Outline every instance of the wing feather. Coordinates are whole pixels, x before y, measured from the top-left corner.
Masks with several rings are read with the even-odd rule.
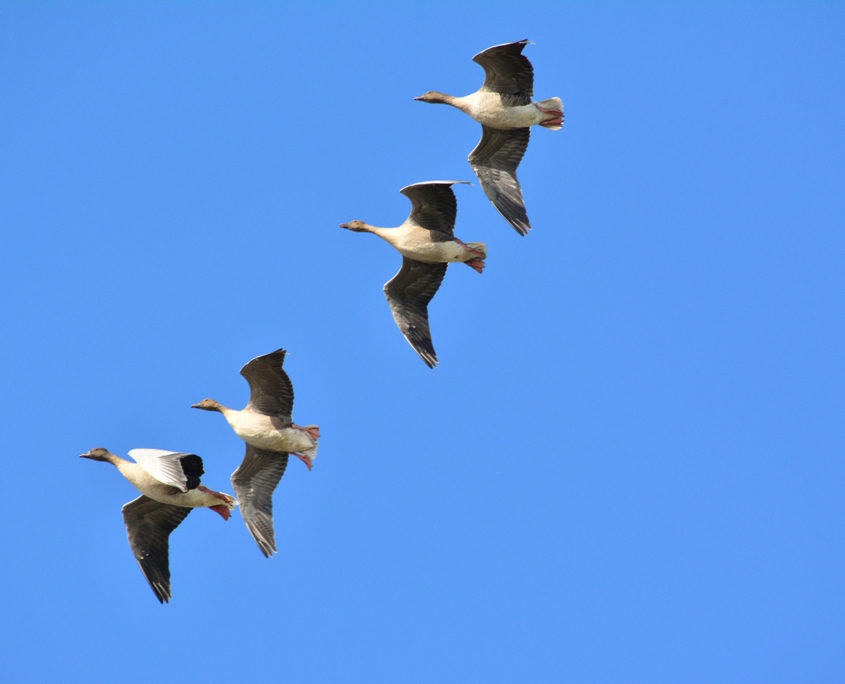
[[[235,493],[240,503],[241,512],[248,529],[264,555],[268,558],[275,553],[276,549],[272,511],[272,496],[287,467],[289,456],[288,452],[273,452],[258,449],[247,444],[245,456],[240,466],[232,475],[231,479]]]
[[[264,414],[290,419],[294,398],[292,383],[282,367],[286,353],[282,348],[268,354],[254,358],[242,367],[240,372],[249,384],[251,393],[248,407]]]
[[[142,494],[136,499],[124,505],[122,511],[131,549],[144,575],[160,603],[168,602],[171,597],[169,561],[169,535],[185,519],[192,509],[158,502]]]
[[[177,488],[183,492],[187,492],[191,488],[188,475],[185,471],[186,464],[192,478],[198,485],[199,477],[203,472],[201,458],[193,454],[155,449],[132,449],[127,453],[143,468],[152,476],[163,483]],[[199,473],[196,472],[196,460],[199,460]],[[187,458],[187,464],[181,461]]]
[[[521,235],[525,235],[531,228],[525,207],[520,185],[517,178],[516,170],[526,150],[530,135],[530,128],[521,128],[501,130],[483,126],[482,138],[467,159],[481,182],[482,188],[494,206],[502,215]]]
[[[438,362],[433,346],[429,324],[427,306],[439,287],[447,269],[448,263],[425,263],[404,257],[402,267],[397,273],[383,288],[393,314],[394,320],[405,338],[428,366],[433,369]]]
[[[473,60],[485,69],[485,80],[481,89],[501,94],[505,106],[517,106],[529,104],[533,95],[533,68],[529,60],[521,54],[522,50],[531,41],[524,40],[515,42],[494,46],[483,51],[474,56]]]
[[[413,184],[403,188],[399,191],[408,197],[413,205],[408,220],[432,232],[432,240],[437,241],[443,241],[452,239],[454,235],[454,228],[457,210],[457,202],[454,192],[450,186],[457,183],[467,184],[467,181],[432,181]]]

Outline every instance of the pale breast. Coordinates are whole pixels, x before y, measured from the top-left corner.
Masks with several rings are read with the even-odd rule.
[[[273,419],[269,416],[246,411],[229,413],[226,417],[236,434],[242,439],[255,448],[271,451],[298,452],[313,446],[313,440],[306,432],[292,428],[279,428],[273,424]]]
[[[404,231],[400,238],[393,246],[404,256],[426,263],[461,262],[466,260],[466,252],[462,247],[452,240],[441,241],[437,242],[432,241],[429,231],[413,226]]]
[[[519,106],[504,106],[500,94],[486,91],[479,91],[465,98],[468,107],[466,111],[478,122],[488,127],[507,130],[507,129],[527,127],[537,124],[544,118],[533,103]]]

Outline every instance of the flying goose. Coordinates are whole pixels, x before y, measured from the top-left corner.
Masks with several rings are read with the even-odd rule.
[[[483,133],[480,141],[467,159],[477,175],[486,194],[494,206],[521,235],[525,235],[531,228],[526,212],[516,170],[525,152],[530,137],[530,126],[538,124],[552,130],[558,130],[562,127],[564,114],[561,100],[556,97],[533,103],[533,67],[521,51],[531,41],[523,40],[491,47],[475,55],[472,59],[484,68],[486,77],[482,87],[474,93],[460,98],[431,90],[413,99],[425,102],[449,104],[461,110],[482,124]]]
[[[431,339],[427,306],[441,284],[449,262],[465,263],[479,273],[485,268],[486,244],[478,242],[465,243],[453,236],[457,205],[455,195],[450,186],[464,181],[431,181],[409,185],[400,190],[412,203],[411,213],[402,225],[394,228],[376,227],[357,220],[339,226],[352,231],[373,233],[384,239],[403,255],[402,267],[392,279],[384,285],[384,291],[398,327],[406,339],[427,365],[432,369],[438,362]]]
[[[221,412],[234,431],[246,444],[245,457],[238,469],[232,474],[231,481],[240,502],[242,515],[249,530],[265,557],[270,557],[276,550],[272,510],[272,494],[284,474],[290,453],[303,461],[310,471],[316,454],[320,428],[316,425],[298,426],[291,421],[294,393],[290,379],[282,367],[287,351],[280,349],[271,353],[254,358],[242,367],[240,372],[250,385],[250,400],[243,410],[231,409],[212,399],[204,399],[192,408]]]
[[[122,475],[142,493],[140,497],[124,505],[122,511],[130,546],[143,573],[159,601],[165,604],[171,597],[169,561],[169,535],[185,518],[193,508],[204,507],[210,508],[227,520],[237,501],[229,495],[211,490],[200,484],[200,477],[204,472],[202,459],[194,454],[151,449],[134,449],[129,452],[135,463],[118,456],[99,446],[80,456],[91,460],[108,462],[116,466]]]

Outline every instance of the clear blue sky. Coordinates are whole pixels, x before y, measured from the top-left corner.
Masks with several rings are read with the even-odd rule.
[[[0,222],[3,228],[2,442],[5,465],[0,651],[5,681],[575,682],[840,682],[845,680],[843,306],[843,81],[845,6],[838,3],[414,3],[36,3],[0,4]],[[207,395],[239,408],[249,393],[237,370],[245,361],[281,346],[291,351],[286,363],[296,391],[294,420],[322,426],[321,448],[312,473],[293,461],[274,498],[279,555],[265,561],[237,514],[227,523],[209,511],[194,512],[171,537],[172,603],[159,606],[129,552],[119,508],[137,494],[111,467],[77,458],[94,445],[122,454],[135,446],[191,451],[204,457],[207,486],[227,491],[244,447],[221,418],[188,408]],[[493,211],[466,161],[481,128],[456,110],[412,101],[427,89],[469,94],[484,78],[470,57],[487,46],[530,37],[537,98],[560,96],[567,112],[563,131],[536,130],[519,172],[534,232],[522,239]],[[381,291],[400,259],[383,241],[337,228],[351,219],[398,226],[410,209],[399,188],[430,179],[459,179],[456,236],[489,245],[485,274],[453,266],[430,308],[439,369],[428,370],[398,333]]]

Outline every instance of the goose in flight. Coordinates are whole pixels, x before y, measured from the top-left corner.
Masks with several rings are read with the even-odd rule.
[[[492,46],[471,58],[485,69],[485,80],[479,91],[459,98],[435,91],[427,92],[414,99],[423,102],[449,104],[461,110],[482,124],[482,137],[475,149],[470,153],[468,160],[479,179],[484,191],[494,206],[519,234],[524,235],[531,229],[516,171],[527,147],[532,124],[558,131],[562,127],[564,115],[562,101],[557,97],[533,102],[533,68],[529,60],[521,54],[528,40]]]
[[[316,454],[320,428],[316,425],[300,426],[293,423],[291,418],[294,394],[290,379],[282,367],[287,351],[280,349],[271,353],[254,358],[241,368],[240,373],[249,382],[250,398],[245,408],[238,410],[229,408],[212,399],[204,399],[192,408],[221,412],[233,430],[246,444],[246,453],[241,465],[232,475],[231,480],[241,506],[241,513],[250,532],[265,557],[270,557],[276,550],[272,510],[272,494],[284,474],[291,453],[303,461],[310,471]]]
[[[165,604],[171,597],[169,561],[169,535],[185,518],[193,508],[208,507],[227,520],[237,501],[229,495],[211,490],[200,484],[200,477],[204,472],[202,459],[194,454],[151,449],[134,449],[128,452],[135,462],[120,457],[98,446],[80,457],[110,463],[116,466],[122,475],[142,493],[140,497],[124,505],[122,511],[131,549],[144,575],[159,601]]]
[[[478,242],[465,243],[453,236],[457,207],[455,195],[450,186],[465,181],[430,181],[409,185],[400,190],[412,203],[411,213],[402,225],[392,228],[375,227],[357,219],[339,226],[355,232],[368,232],[378,235],[401,253],[403,257],[402,267],[392,279],[384,285],[384,290],[396,324],[408,342],[431,369],[439,363],[433,347],[429,325],[427,306],[442,282],[449,262],[465,263],[479,273],[483,271],[487,252],[486,244]]]

